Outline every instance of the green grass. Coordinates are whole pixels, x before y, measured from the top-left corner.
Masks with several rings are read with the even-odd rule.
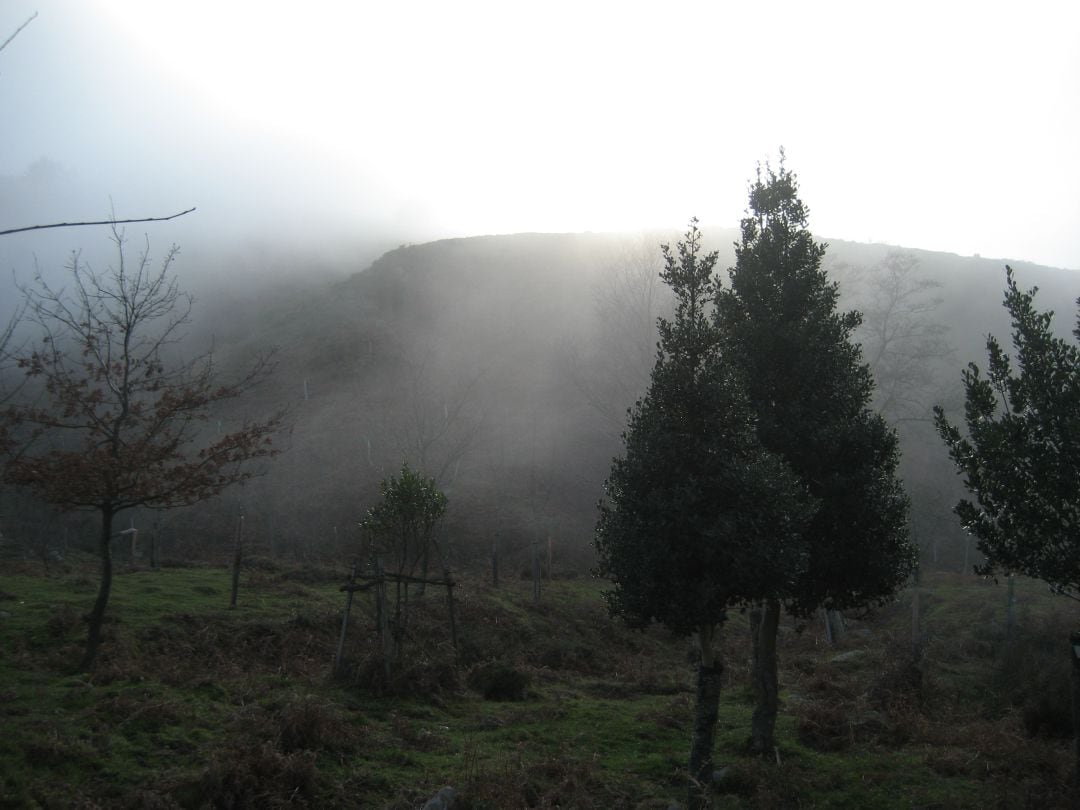
[[[238,609],[228,611],[229,577],[225,569],[186,568],[125,572],[116,577],[98,668],[90,676],[74,673],[96,587],[93,571],[0,574],[0,807],[71,806],[174,807],[286,805],[414,808],[445,783],[459,788],[468,808],[615,807],[662,808],[683,797],[693,698],[689,643],[655,629],[640,634],[608,619],[595,581],[555,581],[534,605],[529,582],[505,582],[499,590],[466,577],[456,591],[461,645],[454,660],[442,595],[434,592],[418,604],[402,672],[389,684],[381,677],[370,597],[358,594],[352,617],[346,678],[329,678],[340,622],[342,571],[288,571],[262,565],[243,576]],[[725,770],[715,802],[721,808],[822,807],[861,808],[1057,806],[1064,802],[1071,758],[1068,740],[1027,723],[1068,707],[1029,707],[1023,687],[1052,666],[1054,637],[1079,617],[1072,604],[1050,596],[1034,582],[1017,582],[1017,633],[1005,643],[1005,589],[962,576],[928,576],[922,590],[923,655],[910,658],[910,596],[854,625],[838,648],[825,646],[818,624],[784,623],[780,645],[783,693],[776,758],[754,760],[745,755],[752,704],[746,683],[748,648],[746,617],[735,615],[724,629],[726,672],[714,763]],[[470,670],[496,661],[528,676],[525,701],[487,701],[467,687]]]

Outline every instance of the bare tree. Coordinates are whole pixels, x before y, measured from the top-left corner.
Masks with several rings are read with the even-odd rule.
[[[0,418],[0,446],[6,457],[4,480],[29,489],[44,500],[62,508],[94,511],[100,516],[99,549],[102,560],[100,589],[89,619],[88,642],[80,668],[90,669],[95,661],[111,587],[113,522],[118,513],[138,507],[165,509],[200,502],[254,474],[248,462],[275,454],[270,438],[283,427],[283,413],[258,421],[245,421],[237,430],[208,437],[201,427],[216,407],[245,393],[269,370],[267,358],[260,359],[240,381],[217,383],[210,353],[186,361],[174,358],[193,302],[168,272],[178,252],[173,246],[154,270],[148,245],[134,263],[127,262],[122,231],[112,228],[118,263],[100,274],[72,255],[69,288],[56,290],[38,274],[32,285],[20,287],[27,305],[27,319],[41,330],[39,342],[14,355],[18,366],[34,386],[11,403]]]
[[[942,299],[935,294],[942,284],[922,275],[919,270],[919,258],[912,253],[894,249],[875,267],[866,274],[868,285],[867,297],[860,307],[864,318],[859,336],[876,382],[875,406],[890,422],[916,420],[929,421],[932,402],[939,398],[940,365],[952,355],[952,349],[946,337],[949,328],[935,319],[934,314]]]
[[[479,401],[479,384],[483,375],[482,371],[461,374],[451,369],[450,365],[440,362],[434,347],[428,347],[417,355],[406,351],[398,366],[398,375],[391,385],[391,401],[386,402],[381,418],[381,432],[386,442],[392,447],[395,459],[403,459],[421,474],[432,477],[441,487],[447,486],[456,478],[459,465],[474,447],[486,422],[486,415]]]
[[[21,387],[22,379],[21,375],[16,376],[12,374],[15,354],[15,336],[18,326],[26,311],[26,305],[23,301],[16,308],[3,328],[0,332],[0,403],[7,402]]]
[[[568,373],[573,384],[593,409],[601,415],[617,436],[625,426],[627,409],[646,391],[657,348],[657,318],[670,308],[670,294],[661,281],[660,274],[662,266],[656,244],[646,236],[626,243],[612,260],[594,291],[594,308],[597,333],[584,348],[581,341],[567,344],[565,350]]]

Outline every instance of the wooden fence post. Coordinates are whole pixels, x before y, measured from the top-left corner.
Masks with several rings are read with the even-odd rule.
[[[333,670],[334,677],[339,677],[341,673],[341,667],[344,647],[346,639],[347,626],[353,599],[357,565],[354,559],[349,577],[345,609],[343,613],[341,630]]]
[[[235,609],[237,604],[240,570],[242,559],[242,547],[244,516],[241,512],[238,522],[236,541],[232,569],[231,595],[229,609]]]
[[[119,532],[120,536],[130,535],[129,566],[134,567],[135,565],[135,561],[138,530],[134,527],[133,517],[130,526],[130,527]]]
[[[1006,633],[1006,644],[1011,643],[1013,640],[1015,625],[1015,575],[1011,573],[1008,577],[1007,596]]]
[[[921,645],[922,641],[920,611],[921,606],[920,573],[920,569],[916,566],[914,574],[914,578],[912,592],[912,644],[913,652],[917,658],[921,652]]]
[[[1070,634],[1070,639],[1072,695],[1072,715],[1074,734],[1074,789],[1080,791],[1080,631],[1075,631]]]
[[[390,626],[386,589],[386,579],[381,558],[377,558],[377,571],[378,577],[376,589],[377,599],[377,611],[379,623],[379,635],[382,642],[385,674],[388,682],[390,681],[395,653],[395,641]]]
[[[541,589],[540,578],[540,562],[538,541],[534,538],[532,545],[532,567],[533,589],[533,598],[534,602],[539,602]]]
[[[453,589],[455,584],[451,579],[449,570],[447,568],[444,572],[444,578],[446,582],[448,599],[448,605],[452,644],[456,654],[458,647],[458,641],[453,593]]]

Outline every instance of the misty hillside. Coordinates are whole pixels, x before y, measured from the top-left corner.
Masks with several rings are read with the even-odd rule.
[[[655,352],[654,318],[667,310],[666,290],[658,280],[661,241],[675,242],[679,234],[616,235],[587,233],[487,236],[398,247],[343,281],[309,283],[296,281],[215,307],[216,296],[201,295],[223,362],[276,345],[277,370],[260,392],[263,403],[290,402],[296,422],[285,451],[262,478],[218,506],[227,510],[244,507],[268,550],[298,549],[297,554],[352,556],[359,542],[356,522],[377,496],[377,482],[407,461],[430,472],[445,488],[451,503],[445,532],[461,559],[483,554],[497,534],[511,551],[551,535],[567,566],[588,565],[595,507],[629,408],[644,389]],[[906,318],[933,335],[932,345],[898,344],[914,358],[918,377],[899,380],[912,396],[889,413],[904,441],[904,476],[915,503],[914,519],[924,551],[961,566],[964,542],[950,512],[960,487],[927,420],[931,404],[956,408],[960,369],[971,360],[984,364],[986,333],[1007,337],[1008,325],[1001,303],[1004,261],[905,250],[907,297],[894,302],[893,321]],[[843,306],[864,309],[865,358],[874,355],[873,319],[882,318],[881,293],[890,247],[830,241],[825,264],[840,285]],[[1038,304],[1058,311],[1058,328],[1071,330],[1080,278],[1067,271],[1014,262],[1021,286],[1040,286]],[[734,262],[735,230],[714,230],[704,234],[725,268]],[[202,508],[198,524],[213,523],[213,509]]]

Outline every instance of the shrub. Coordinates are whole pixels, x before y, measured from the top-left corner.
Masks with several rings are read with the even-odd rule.
[[[222,749],[215,754],[210,763],[194,781],[179,791],[182,805],[222,808],[303,806],[314,797],[318,777],[314,753],[309,751],[283,754],[267,743],[260,746],[248,746]]]
[[[492,662],[475,667],[468,676],[468,685],[474,690],[482,694],[485,700],[500,701],[525,701],[529,680],[526,674],[507,664],[500,662]]]
[[[1053,614],[1048,617],[1018,626],[1011,641],[1005,644],[995,678],[995,684],[1001,697],[1019,709],[1028,735],[1064,738],[1072,736],[1070,661],[1067,645],[1062,642],[1068,637],[1069,624],[1062,614]]]
[[[290,700],[277,713],[278,737],[280,750],[287,754],[302,750],[321,751],[332,751],[347,750],[354,744],[356,735],[353,729],[336,705],[311,695],[307,695]]]
[[[80,628],[83,621],[81,617],[70,604],[64,603],[55,607],[46,622],[46,630],[52,638],[63,639],[70,633]]]
[[[387,676],[385,665],[379,654],[368,655],[358,660],[346,662],[344,677],[355,685],[382,695],[406,696],[429,699],[437,702],[442,693],[460,688],[459,676],[452,657],[437,650],[435,655],[409,655]]]

